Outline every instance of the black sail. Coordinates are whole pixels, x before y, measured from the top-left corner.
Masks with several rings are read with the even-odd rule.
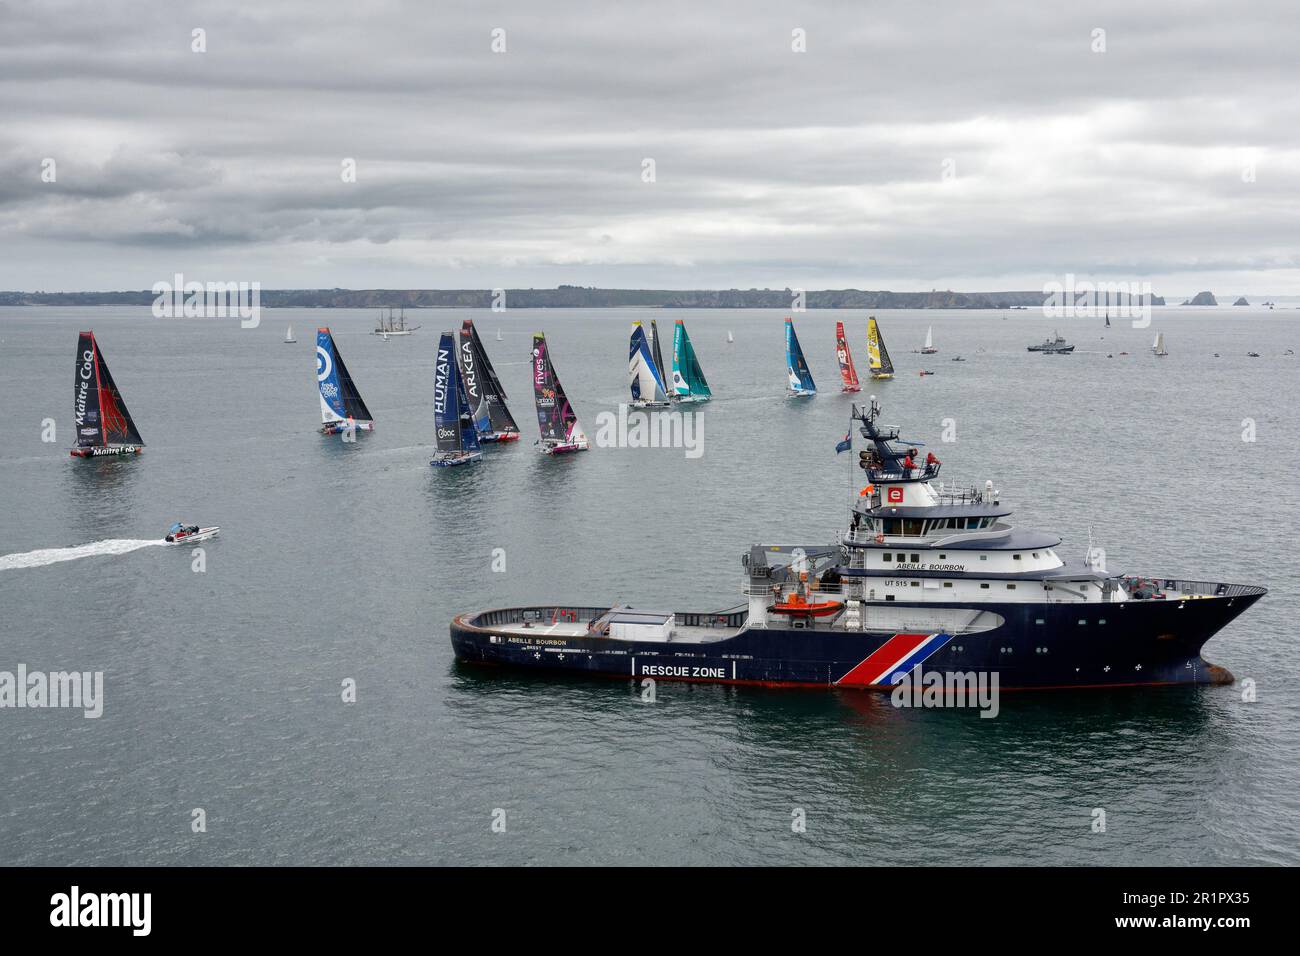
[[[143,441],[97,344],[93,332],[80,332],[77,349],[74,388],[74,420],[77,432],[75,445],[82,447],[117,445],[144,446]]]
[[[345,410],[345,417],[357,422],[371,422],[373,418],[353,381],[335,341],[333,357],[338,379],[340,391]]]
[[[89,447],[103,444],[100,416],[97,366],[93,333],[81,332],[78,340],[74,381],[74,421],[76,429],[76,447]]]
[[[660,337],[657,326],[657,320],[651,319],[651,326],[653,342],[652,345],[653,357],[660,380],[665,383],[666,393],[671,382],[671,377],[665,368],[662,355],[660,341]]]
[[[520,431],[507,406],[505,400],[507,396],[486,353],[472,320],[467,319],[463,321],[462,334],[468,333],[482,379],[482,386],[489,416],[491,430],[500,433]]]

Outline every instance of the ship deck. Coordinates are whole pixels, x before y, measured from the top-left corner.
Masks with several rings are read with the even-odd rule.
[[[543,639],[566,639],[589,637],[618,643],[622,638],[588,634],[589,623],[604,613],[610,608],[548,606],[550,607],[508,608],[463,615],[458,618],[462,625],[498,634]],[[698,645],[719,642],[736,636],[743,629],[748,615],[744,606],[717,613],[677,612],[671,633],[664,643]]]
[[[592,636],[604,640],[618,642],[621,638],[587,634],[588,621],[561,621],[553,623],[540,623],[526,624],[522,622],[495,626],[489,629],[496,633],[525,636],[533,638],[578,638]],[[665,644],[705,644],[725,640],[735,636],[740,632],[741,627],[726,627],[687,625],[678,625],[674,627]]]

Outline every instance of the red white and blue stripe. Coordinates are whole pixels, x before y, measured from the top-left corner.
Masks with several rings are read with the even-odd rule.
[[[897,682],[904,674],[923,662],[951,641],[952,635],[940,633],[927,634],[896,634],[834,682],[838,685],[853,686],[888,686]]]

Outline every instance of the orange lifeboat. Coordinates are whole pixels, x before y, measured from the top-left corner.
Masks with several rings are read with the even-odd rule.
[[[802,594],[795,592],[787,599],[774,604],[768,609],[775,613],[788,615],[792,617],[811,618],[822,617],[834,614],[843,607],[843,603],[838,601],[809,602]]]

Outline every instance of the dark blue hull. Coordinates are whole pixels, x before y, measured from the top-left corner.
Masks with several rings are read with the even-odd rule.
[[[808,685],[887,688],[898,673],[920,664],[925,671],[996,673],[1002,689],[1065,688],[1171,684],[1222,684],[1234,681],[1229,671],[1202,659],[1201,648],[1210,638],[1265,593],[1263,588],[1231,586],[1227,595],[1187,600],[1156,600],[1098,604],[986,604],[979,608],[999,614],[1004,623],[987,631],[957,635],[854,632],[826,627],[772,626],[731,632],[744,618],[744,611],[729,615],[677,614],[696,633],[715,625],[720,638],[697,641],[629,641],[583,634],[579,625],[603,612],[604,608],[516,608],[461,615],[450,623],[451,640],[458,660],[516,667],[629,677],[775,685]],[[525,611],[541,619],[534,628],[521,629]],[[552,628],[551,620],[577,622]]]

